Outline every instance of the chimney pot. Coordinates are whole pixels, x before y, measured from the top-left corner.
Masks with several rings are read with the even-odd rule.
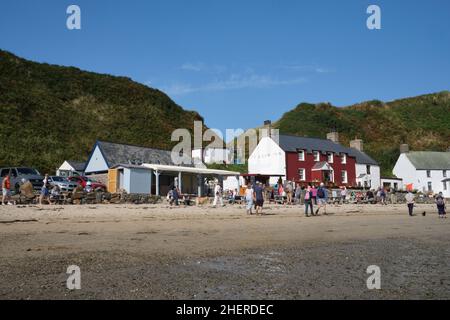
[[[407,144],[401,144],[400,147],[400,151],[401,155],[403,153],[408,153],[409,151],[409,145]]]
[[[355,138],[355,139],[350,141],[350,147],[356,149],[360,151],[363,151],[363,141],[364,140],[360,139]]]
[[[329,140],[335,143],[339,143],[339,133],[336,131],[332,131],[327,134],[327,140]]]

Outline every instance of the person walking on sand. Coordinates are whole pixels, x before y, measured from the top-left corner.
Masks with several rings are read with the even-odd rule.
[[[407,203],[409,216],[413,216],[414,202],[415,202],[413,193],[410,191],[409,190],[405,197],[406,203]]]
[[[256,206],[256,214],[259,215],[263,215],[262,208],[263,210],[264,196],[263,198],[264,189],[261,182],[258,182],[254,190],[254,195]]]
[[[48,202],[50,205],[49,196],[49,191],[48,178],[48,174],[45,174],[45,176],[43,182],[43,186],[42,186],[40,195],[39,200],[39,204],[42,205],[44,200]]]
[[[316,205],[317,205],[317,189],[315,185],[314,184],[311,188],[312,198],[313,204]]]
[[[252,215],[252,211],[254,196],[254,190],[249,182],[245,191],[246,210],[246,213],[250,215]]]
[[[12,205],[12,203],[10,201],[10,187],[11,189],[10,182],[10,177],[9,172],[4,178],[2,181],[2,205]]]
[[[346,199],[347,195],[347,190],[346,186],[343,186],[340,192],[340,197],[343,205],[344,204],[345,204]]]
[[[445,200],[442,192],[438,192],[440,193],[436,196],[436,203],[438,211],[439,217],[440,218],[446,218],[446,209]]]
[[[314,215],[312,199],[312,194],[311,187],[309,184],[308,187],[307,187],[304,199],[305,209],[305,213],[306,217],[309,217],[308,211],[309,207],[311,211],[311,215]]]
[[[320,211],[321,208],[323,208],[325,216],[327,214],[326,211],[327,202],[328,198],[328,192],[324,185],[324,183],[321,183],[317,191],[317,197],[318,207],[315,213],[315,215],[318,215]]]
[[[223,202],[222,193],[222,189],[218,181],[215,182],[214,195],[214,199],[213,206],[216,207],[218,203],[223,207],[224,206]]]

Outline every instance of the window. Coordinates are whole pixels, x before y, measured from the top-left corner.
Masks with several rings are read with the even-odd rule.
[[[432,186],[432,182],[428,182],[428,191],[431,192],[433,191]]]
[[[341,162],[342,164],[346,164],[347,163],[347,159],[346,154],[343,154],[341,158]]]
[[[9,168],[5,168],[7,169],[3,169],[1,173],[1,176],[2,178],[6,177],[7,174],[9,174],[10,170]]]
[[[347,178],[347,172],[346,170],[342,170],[341,175],[342,184],[343,183],[348,183]]]
[[[398,190],[398,183],[394,183],[394,190]]]
[[[299,176],[299,180],[302,181],[306,181],[306,178],[305,169],[301,168],[298,171]]]
[[[444,180],[443,185],[443,190],[446,191],[447,191],[447,184]]]
[[[427,177],[427,178],[431,178],[431,171],[429,170],[426,171]]]
[[[328,153],[328,163],[333,163],[334,158],[333,153],[329,152],[331,153]]]
[[[303,150],[299,150],[298,153],[298,160],[300,161],[304,161],[305,159],[305,151]]]
[[[40,175],[40,173],[36,170],[32,168],[17,168],[17,169],[19,173],[19,175]]]
[[[447,173],[446,170],[443,170],[443,177],[446,178],[447,177]]]
[[[314,161],[318,162],[319,160],[320,162],[320,153],[317,151],[313,151],[314,159]]]
[[[371,173],[371,167],[372,166],[368,165],[366,167],[366,172],[369,176]]]

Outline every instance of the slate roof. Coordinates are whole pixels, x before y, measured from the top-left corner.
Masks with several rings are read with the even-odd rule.
[[[405,154],[406,156],[411,162],[416,169],[423,170],[450,170],[450,152],[444,152],[422,151],[412,151]]]
[[[313,151],[318,151],[324,154],[328,152],[332,152],[338,154],[346,154],[349,156],[356,158],[356,163],[360,164],[375,165],[379,164],[373,159],[365,153],[356,149],[344,146],[338,143],[325,139],[305,137],[301,137],[297,136],[279,134],[279,146],[286,152],[296,152],[300,149],[303,149],[310,153]]]
[[[107,163],[109,168],[122,164],[140,164],[145,163],[167,165],[175,165],[171,158],[171,151],[124,144],[113,143],[102,141],[97,141],[96,145],[99,147]]]
[[[86,162],[81,162],[77,161],[67,160],[68,164],[76,171],[84,171],[86,166]]]

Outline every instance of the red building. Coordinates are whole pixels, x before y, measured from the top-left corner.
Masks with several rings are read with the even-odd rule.
[[[338,135],[335,131],[327,135],[327,139],[314,138],[293,136],[289,135],[278,135],[278,145],[275,137],[271,138],[263,138],[249,158],[249,173],[266,175],[274,178],[282,175],[284,179],[304,184],[324,182],[330,185],[353,187],[357,186],[357,164],[370,162],[377,163],[363,152],[355,148],[346,147],[338,143]]]

